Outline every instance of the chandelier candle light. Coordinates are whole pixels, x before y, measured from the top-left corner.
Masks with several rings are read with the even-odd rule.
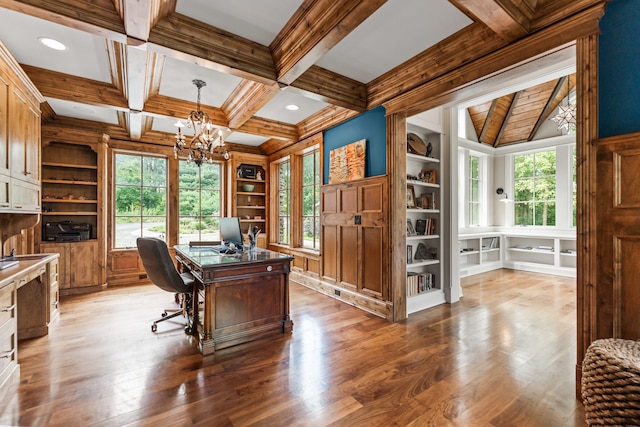
[[[186,142],[186,136],[182,133],[182,129],[185,125],[179,120],[175,125],[178,129],[176,136],[176,142],[174,146],[174,155],[177,160],[179,154],[187,149],[187,163],[194,162],[199,168],[204,162],[213,164],[212,153],[221,153],[225,159],[229,159],[229,153],[225,146],[224,141],[223,130],[215,127],[211,122],[207,113],[200,110],[201,88],[206,86],[206,82],[195,78],[192,82],[197,88],[197,109],[191,111],[186,120],[186,128],[193,129],[193,136],[188,144]]]

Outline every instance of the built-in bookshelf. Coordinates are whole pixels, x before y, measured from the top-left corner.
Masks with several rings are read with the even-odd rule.
[[[536,236],[520,234],[504,234],[504,258],[503,267],[572,277],[576,277],[576,267],[577,253],[575,236]]]
[[[442,134],[410,124],[407,129],[408,138],[406,160],[407,188],[407,207],[406,212],[407,232],[406,237],[407,315],[445,302],[442,280],[443,276],[443,267],[441,262],[442,250],[442,224],[441,217],[442,171],[440,159]]]
[[[502,258],[501,254],[502,242],[502,238],[500,234],[494,233],[483,233],[479,234],[459,235],[458,239],[459,249],[459,265],[460,277],[465,277],[467,276],[497,269],[502,267]]]

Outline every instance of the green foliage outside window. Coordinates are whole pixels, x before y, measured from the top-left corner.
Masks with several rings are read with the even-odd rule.
[[[319,150],[314,151],[303,155],[303,165],[302,169],[303,185],[302,191],[303,201],[303,215],[302,219],[303,231],[303,242],[301,246],[312,249],[319,249],[320,245],[320,161]]]
[[[210,164],[204,163],[199,167],[194,164],[189,164],[185,161],[180,161],[178,174],[179,196],[179,240],[180,244],[193,240],[219,240],[219,218],[221,214],[221,165],[216,163]]]
[[[279,205],[278,212],[278,243],[285,244],[289,244],[290,228],[290,161],[286,161],[279,164],[278,189],[278,201]]]
[[[164,238],[166,226],[166,194],[167,164],[165,158],[124,154],[116,154],[114,159],[115,193],[115,226],[114,247],[118,248],[135,247],[135,238],[142,236],[154,236]]]
[[[468,225],[479,225],[480,223],[479,215],[480,207],[480,194],[479,196],[480,188],[480,158],[477,156],[469,156],[469,202]]]
[[[556,154],[555,150],[541,152],[532,153],[515,156],[515,164],[514,171],[515,175],[514,184],[515,193],[514,197],[515,225],[556,226]]]

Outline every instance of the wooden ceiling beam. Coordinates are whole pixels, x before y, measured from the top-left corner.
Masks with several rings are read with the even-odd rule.
[[[604,2],[558,23],[553,26],[529,35],[524,38],[473,61],[402,94],[389,101],[384,103],[387,115],[402,111],[411,116],[438,106],[465,99],[486,88],[479,82],[489,81],[492,76],[514,70],[517,74],[517,65],[529,62],[539,58],[560,56],[569,54],[568,48],[579,38],[599,33],[599,21],[604,13]]]
[[[565,85],[568,75],[558,79],[553,91],[546,102],[542,112],[539,116],[526,141],[532,141],[535,135],[538,131],[543,123],[546,121],[547,117],[555,107],[553,107],[554,101],[558,96],[562,87]]]
[[[239,132],[247,133],[253,135],[258,135],[263,136],[296,142],[300,139],[298,133],[297,127],[291,124],[254,116],[243,124],[242,126],[236,129]]]
[[[345,108],[351,109],[356,111],[363,112],[367,110],[367,86],[357,81],[325,69],[314,65],[307,70],[304,74],[290,85],[288,90],[293,90],[305,96]]]
[[[277,80],[288,85],[292,83],[339,42],[384,4],[388,0],[373,0],[369,1],[353,0],[346,0],[338,2],[331,0],[305,0],[269,46],[278,71]]]
[[[270,52],[268,48],[260,44],[186,16],[177,13],[173,13],[160,20],[151,31],[149,37],[148,49],[183,61],[189,62],[221,72],[256,81],[266,84],[270,84],[276,81],[276,72]]]
[[[520,96],[521,92],[516,92],[514,95],[508,110],[503,120],[494,142],[493,145],[494,148],[497,147],[504,131],[509,121],[509,119],[517,103]]]
[[[367,84],[368,102],[368,109],[374,108],[413,89],[444,75],[451,73],[463,66],[494,52],[508,44],[499,37],[490,29],[482,23],[474,23],[443,40],[377,78]]]
[[[330,128],[358,115],[356,111],[333,105],[329,105],[315,114],[302,121],[297,124],[298,131],[300,139],[304,139],[324,130]]]
[[[153,117],[174,119],[183,119],[189,116],[190,112],[197,110],[197,103],[159,95],[150,96],[145,104],[143,112]],[[201,110],[205,112],[209,115],[210,120],[214,125],[222,127],[228,127],[228,121],[226,116],[222,109],[205,105],[201,105]]]
[[[488,130],[492,121],[493,117],[498,101],[497,97],[496,99],[492,100],[491,105],[488,111],[481,131],[478,137],[479,143],[485,143],[485,137]]]
[[[530,22],[535,10],[529,2],[520,0],[449,0],[452,4],[475,20],[483,23],[490,28],[505,41],[510,42],[518,39],[526,35],[529,31]]]
[[[121,91],[111,84],[70,75],[21,64],[21,66],[35,85],[44,96],[64,100],[99,106],[124,111],[128,111],[128,103]]]
[[[122,20],[112,0],[94,0],[90,1],[78,0],[0,0],[0,7],[22,13],[90,33],[123,43],[126,43],[127,38]]]
[[[127,36],[142,41],[147,41],[151,30],[158,22],[169,14],[175,12],[177,0],[113,0],[120,4],[120,16],[123,21]]]
[[[223,104],[221,108],[228,118],[228,127],[234,129],[239,128],[258,112],[264,106],[280,92],[279,86],[275,83],[268,85],[245,79],[238,85]]]

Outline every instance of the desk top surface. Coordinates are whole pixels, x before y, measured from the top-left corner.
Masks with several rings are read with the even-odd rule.
[[[221,254],[215,250],[212,246],[200,246],[176,245],[174,247],[178,254],[182,255],[201,267],[212,267],[224,265],[280,261],[293,260],[291,256],[265,249],[257,248],[251,251],[247,250],[241,253],[231,254]]]

